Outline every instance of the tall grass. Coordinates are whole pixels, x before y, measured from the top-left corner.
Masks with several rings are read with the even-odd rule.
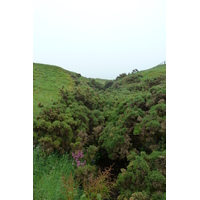
[[[64,191],[62,177],[66,177],[67,178],[73,175],[74,173],[74,166],[72,165],[72,161],[67,154],[60,156],[53,154],[45,157],[41,156],[41,151],[39,148],[35,148],[33,152],[33,199],[36,200],[42,199],[43,200],[58,200],[66,199],[66,196],[63,191]],[[76,191],[77,195],[81,192],[74,188],[78,191]]]

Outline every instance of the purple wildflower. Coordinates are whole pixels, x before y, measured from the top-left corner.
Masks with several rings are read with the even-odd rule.
[[[78,159],[82,159],[84,156],[82,151],[78,150],[78,151],[74,153],[72,151],[72,154],[73,158],[77,165],[77,167],[82,166],[84,166],[86,164],[86,160],[85,159],[83,163],[81,160]]]

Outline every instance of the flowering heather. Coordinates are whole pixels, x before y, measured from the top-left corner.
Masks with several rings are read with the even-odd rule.
[[[73,158],[76,163],[77,167],[82,166],[84,166],[86,164],[86,160],[85,159],[83,163],[82,161],[83,156],[84,158],[83,152],[78,150],[78,151],[74,153],[72,151],[72,154]],[[81,160],[79,160],[80,158]]]

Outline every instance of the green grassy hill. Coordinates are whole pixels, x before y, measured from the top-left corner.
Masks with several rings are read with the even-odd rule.
[[[38,115],[40,111],[40,107],[38,107],[38,103],[40,103],[43,105],[47,105],[52,103],[52,101],[55,101],[60,97],[59,90],[62,86],[69,88],[69,90],[73,88],[75,84],[74,81],[71,76],[73,73],[56,66],[41,64],[33,63],[33,110],[34,118]]]
[[[57,66],[42,64],[37,63],[33,63],[33,116],[34,120],[39,114],[41,110],[38,106],[39,103],[43,105],[49,105],[54,101],[58,100],[61,97],[59,91],[63,86],[69,90],[71,90],[79,84],[84,85],[86,85],[91,79],[87,78],[84,77],[77,73],[69,71]],[[102,79],[93,79],[98,83],[103,84],[108,80]]]
[[[39,106],[38,108],[38,103],[40,103],[44,105],[46,105],[52,102],[53,101],[58,99],[59,95],[59,90],[57,90],[63,86],[61,85],[66,85],[71,88],[72,86],[73,88],[74,83],[71,77],[70,76],[69,72],[59,67],[49,65],[37,64],[34,63],[33,66],[33,110],[34,118],[39,114],[40,110]]]
[[[59,88],[60,90],[63,86],[71,90],[79,84],[88,86],[88,83],[92,80],[103,85],[102,88],[103,88],[105,84],[109,82],[109,80],[97,78],[96,79],[86,78],[77,73],[71,72],[60,67],[56,66],[43,64],[33,63],[33,118],[35,119],[36,116],[38,116],[41,109],[38,106],[39,102],[43,105],[48,105],[60,98]],[[111,88],[115,89],[116,88],[121,88],[131,90],[137,92],[137,89],[144,87],[147,82],[152,80],[164,77],[164,83],[165,85],[166,69],[166,65],[160,65],[147,70],[140,71],[135,74],[129,74],[122,78],[115,80],[110,80],[112,84]],[[135,81],[139,76],[139,80]],[[134,77],[136,77],[135,79],[134,81]]]
[[[34,199],[111,199],[166,199],[166,87],[166,65],[160,65],[143,71],[119,74],[115,80],[110,80],[86,78],[77,73],[71,72],[56,66],[37,64],[33,63],[33,104],[34,108],[33,129],[34,159]],[[102,170],[110,169],[111,171],[98,172],[99,167]],[[80,187],[74,187],[80,184],[87,180],[85,184]],[[58,183],[55,186],[54,179]],[[65,173],[65,179],[62,178]]]
[[[38,114],[39,110],[37,106],[39,102],[43,104],[48,104],[52,101],[57,100],[59,97],[59,89],[63,86],[68,87],[66,88],[72,89],[76,84],[75,85],[75,80],[72,78],[76,78],[81,84],[85,84],[92,79],[86,78],[85,78],[76,73],[72,72],[69,71],[57,66],[43,64],[33,63],[33,91],[34,97],[33,95],[34,114]],[[159,65],[159,66],[146,70],[138,72],[137,71],[137,75],[142,76],[142,77],[139,82],[143,82],[152,78],[154,78],[167,75],[166,74],[166,65]],[[131,74],[119,80],[114,80],[113,83],[119,83],[123,87],[127,87],[130,85],[136,85],[135,83],[131,82],[130,83],[126,82],[127,77],[130,78],[135,76],[135,74]],[[99,83],[104,85],[109,80],[96,78],[95,81]]]

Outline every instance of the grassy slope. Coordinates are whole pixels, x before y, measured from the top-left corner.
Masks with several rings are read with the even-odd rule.
[[[122,78],[115,80],[117,79],[115,79],[111,87],[112,89],[117,82],[119,85],[119,89],[116,90],[117,94],[118,92],[117,96],[120,97],[120,95],[122,99],[124,99],[124,95],[135,95],[138,93],[143,92],[139,89],[134,89],[130,92],[129,92],[131,87],[132,88],[133,88],[138,86],[142,88],[143,88],[147,85],[146,81],[154,79],[161,78],[162,76],[162,80],[160,84],[165,85],[166,83],[166,64],[164,65],[159,65],[150,69],[137,72],[138,73],[130,74]],[[132,81],[128,82],[125,80],[139,76],[140,76],[139,81],[137,82]],[[124,93],[121,91],[126,91],[124,90],[129,90],[129,91],[128,91]],[[118,94],[121,93],[121,95]]]
[[[142,75],[143,77],[140,79],[142,83],[144,81],[147,79],[156,78],[162,76],[166,76],[166,64],[162,64],[164,65],[159,65],[150,69],[145,70],[137,72],[136,74],[138,75]],[[130,77],[136,75],[134,74],[129,74],[131,75],[127,75]],[[120,82],[124,79],[127,77],[123,78],[118,81],[115,82]],[[125,85],[124,83],[123,85]]]
[[[142,74],[144,78],[143,80],[148,77],[151,78],[162,76],[166,76],[166,64],[162,64],[164,65],[159,65],[150,69],[139,72],[137,72]]]
[[[106,79],[103,79],[97,78],[94,80],[102,84],[106,84],[104,83],[109,80]]]
[[[63,85],[68,88],[70,89],[70,88],[74,87],[74,82],[71,77],[69,72],[59,67],[49,65],[37,64],[34,63],[33,66],[33,108],[34,118],[39,114],[40,110],[41,109],[37,106],[40,101],[43,105],[47,105],[52,101],[57,100],[59,97],[59,90]]]
[[[56,101],[60,96],[59,91],[62,87],[63,86],[69,90],[75,87],[75,82],[73,78],[72,79],[73,74],[75,77],[77,74],[73,72],[68,71],[60,67],[56,66],[49,65],[43,64],[33,63],[33,118],[35,119],[38,115],[41,109],[37,106],[39,102],[43,104],[43,105],[47,105],[51,103],[52,101]],[[86,78],[81,76],[77,79],[82,83],[80,84],[86,84],[86,83],[89,79]],[[104,84],[106,80],[102,79],[94,79],[98,82]]]

